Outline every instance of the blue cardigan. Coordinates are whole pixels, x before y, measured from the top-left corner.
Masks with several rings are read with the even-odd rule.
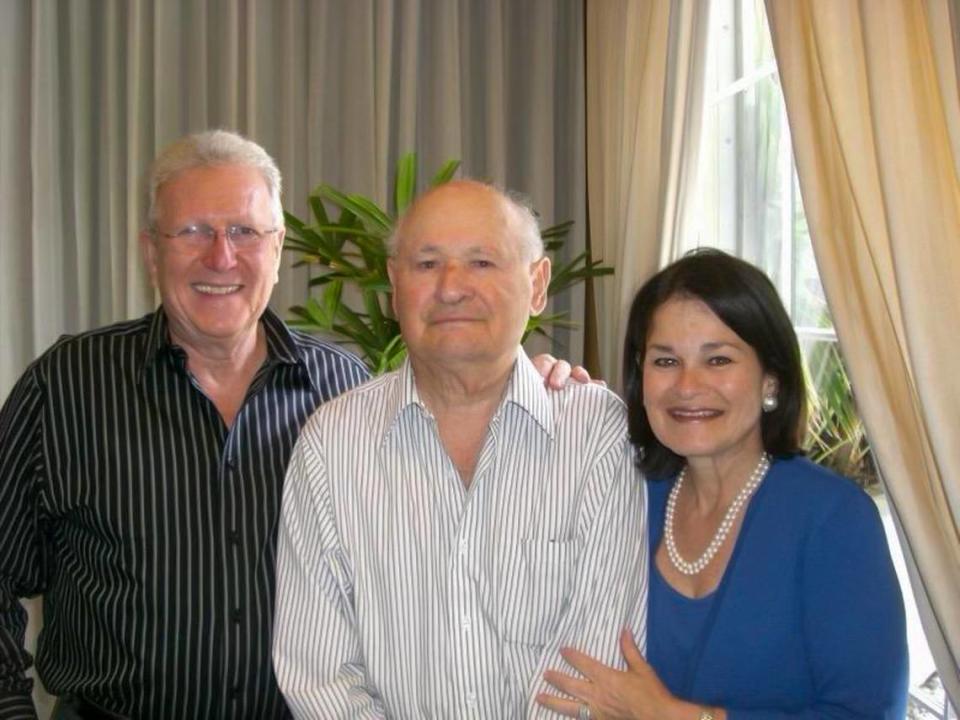
[[[648,618],[648,659],[672,692],[680,698],[726,708],[730,720],[768,720],[792,718],[904,718],[906,701],[907,657],[903,603],[877,509],[869,497],[849,481],[803,458],[777,459],[748,507],[733,553],[717,590],[702,600],[688,600],[673,591],[659,576],[651,580]],[[661,538],[666,500],[672,482],[649,482],[651,573],[658,573],[652,559]],[[689,621],[676,622],[688,613],[684,603],[689,603]]]

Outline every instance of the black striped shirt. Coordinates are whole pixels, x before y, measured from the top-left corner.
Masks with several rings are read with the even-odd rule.
[[[22,674],[29,660],[22,646],[26,617],[18,598],[43,592],[45,626],[38,643],[37,668],[47,688],[55,694],[75,693],[111,710],[137,718],[270,718],[287,716],[270,663],[270,632],[274,603],[275,537],[285,470],[301,426],[319,404],[368,379],[367,371],[357,357],[322,341],[290,330],[269,309],[262,318],[269,356],[253,380],[232,428],[227,428],[217,410],[186,369],[186,352],[171,344],[163,310],[141,318],[61,340],[32,365],[12,390],[0,417],[0,718],[31,717],[30,682]]]

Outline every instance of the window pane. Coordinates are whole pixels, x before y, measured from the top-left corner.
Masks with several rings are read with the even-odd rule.
[[[792,274],[792,318],[795,325],[804,328],[818,328],[833,331],[833,325],[823,288],[820,280],[805,216],[800,198],[798,177],[794,171],[793,178],[792,246],[793,251]]]
[[[711,66],[708,70],[707,87],[717,94],[728,92],[732,85],[759,72],[767,72],[775,62],[770,35],[767,29],[763,0],[715,0],[711,10]]]
[[[706,114],[702,162],[703,201],[699,217],[702,224],[695,244],[717,247],[748,260],[763,268],[778,285],[783,266],[781,252],[785,241],[789,242],[793,209],[789,139],[784,131],[781,95],[776,76],[766,76],[746,89],[709,106]]]
[[[816,266],[796,178],[788,123],[762,0],[714,0],[707,83],[711,90],[705,113],[701,153],[699,205],[695,215],[697,227],[692,237],[681,239],[678,255],[696,246],[713,246],[748,260],[764,270],[773,281],[798,330],[819,329],[831,337],[833,330]]]

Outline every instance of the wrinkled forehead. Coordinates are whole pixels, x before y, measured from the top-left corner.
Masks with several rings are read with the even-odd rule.
[[[159,217],[174,220],[246,220],[272,217],[272,202],[266,181],[257,169],[242,165],[211,165],[186,169],[174,175],[159,186],[157,192],[157,211]]]
[[[517,239],[510,207],[495,191],[481,187],[470,186],[436,190],[421,199],[404,218],[398,231],[398,252],[416,252],[426,249],[438,252],[447,251],[460,251],[484,247],[503,251],[521,245]]]

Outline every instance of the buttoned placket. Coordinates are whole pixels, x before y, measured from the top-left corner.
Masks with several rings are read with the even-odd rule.
[[[490,426],[479,455],[474,475],[469,488],[463,497],[464,501],[457,528],[455,551],[451,564],[452,576],[457,588],[453,617],[459,621],[459,628],[455,628],[457,641],[454,651],[466,671],[460,674],[459,696],[464,701],[460,713],[466,717],[492,716],[499,712],[501,708],[488,706],[490,698],[480,695],[480,689],[476,687],[476,679],[482,677],[481,668],[472,662],[484,656],[495,639],[489,636],[492,629],[483,622],[476,581],[472,574],[471,553],[474,548],[479,530],[483,525],[484,496],[496,465],[499,416],[495,416]],[[458,473],[453,469],[456,481],[462,483]]]
[[[255,375],[231,426],[222,425],[223,437],[218,483],[220,487],[218,514],[220,536],[224,539],[224,560],[227,571],[224,576],[224,587],[222,610],[227,616],[224,625],[226,634],[237,636],[245,633],[250,622],[248,606],[251,588],[237,586],[238,579],[246,576],[242,571],[244,540],[241,513],[244,477],[240,451],[240,436],[244,427],[244,419],[248,409],[257,394],[263,391],[272,364],[268,361]],[[223,686],[226,692],[226,701],[232,705],[240,700],[245,678],[234,675],[223,678]],[[228,658],[224,664],[227,673],[236,673],[236,658]],[[234,642],[229,645],[237,648],[242,643]]]
[[[216,478],[212,478],[209,497],[211,515],[216,526],[211,531],[221,538],[230,538],[231,516],[239,464],[236,448],[236,429],[240,416],[239,412],[232,427],[228,428],[214,403],[204,391],[198,380],[188,369],[186,353],[181,348],[175,348],[171,358],[177,370],[185,375],[203,403],[213,432],[217,435],[219,453]],[[226,642],[226,637],[239,631],[239,627],[243,609],[230,600],[239,595],[232,586],[231,579],[237,577],[238,554],[240,547],[240,533],[236,532],[237,543],[226,541],[219,556],[223,561],[223,572],[215,573],[211,580],[216,590],[212,596],[221,598],[218,609],[214,610],[216,619],[214,626],[208,630],[215,636],[214,646],[219,648],[221,652],[230,644]],[[228,658],[223,664],[224,675],[221,679],[221,695],[218,703],[235,701],[240,692],[234,692],[238,684],[229,676],[231,662]]]

